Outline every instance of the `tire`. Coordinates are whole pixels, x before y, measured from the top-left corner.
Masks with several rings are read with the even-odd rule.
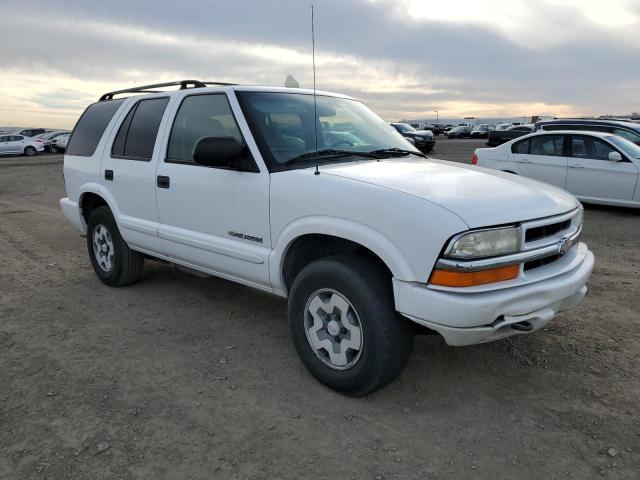
[[[433,151],[433,147],[429,147],[425,148],[425,149],[423,153],[428,154],[432,152]]]
[[[99,207],[92,212],[89,219],[87,233],[87,246],[90,259],[95,273],[102,282],[113,287],[118,287],[133,284],[142,278],[144,263],[144,257],[141,253],[131,250],[121,236],[119,230],[111,212],[107,207]]]
[[[410,323],[395,311],[390,277],[379,266],[369,260],[354,255],[338,255],[317,260],[305,267],[295,278],[290,292],[288,308],[289,328],[295,347],[305,366],[316,379],[327,386],[349,396],[363,396],[382,388],[401,374],[412,352],[413,338]],[[318,340],[341,346],[351,343],[355,347],[361,339],[359,348],[344,348],[346,354],[337,361],[330,356],[328,348],[313,348],[314,338],[317,346]],[[335,324],[340,326],[340,338],[330,335],[336,330]],[[318,308],[315,316],[310,312],[314,310],[314,303],[318,307],[324,304],[328,309]],[[334,316],[328,314],[330,309]],[[359,328],[360,334],[354,332]]]
[[[27,156],[35,156],[37,152],[37,150],[32,146],[26,146],[24,150],[24,154]]]

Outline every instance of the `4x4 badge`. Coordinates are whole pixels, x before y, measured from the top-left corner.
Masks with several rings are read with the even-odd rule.
[[[251,241],[258,243],[263,243],[263,238],[246,234],[239,232],[229,231],[228,234],[233,237]]]

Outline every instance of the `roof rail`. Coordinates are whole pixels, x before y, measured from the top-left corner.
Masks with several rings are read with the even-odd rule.
[[[190,88],[203,88],[209,85],[218,85],[223,86],[236,85],[231,83],[215,82],[206,82],[195,80],[182,80],[178,81],[154,84],[135,87],[105,93],[100,97],[99,101],[112,100],[115,95],[130,93],[161,93],[161,91],[152,89],[173,86],[179,86],[180,90]]]

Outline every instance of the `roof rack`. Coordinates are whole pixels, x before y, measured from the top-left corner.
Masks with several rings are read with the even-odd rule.
[[[203,88],[209,85],[229,86],[236,85],[232,83],[214,82],[206,82],[195,80],[181,80],[178,81],[147,85],[109,92],[105,93],[100,97],[99,101],[112,100],[115,95],[130,93],[162,93],[160,91],[152,89],[174,86],[180,86],[179,90],[190,88]]]

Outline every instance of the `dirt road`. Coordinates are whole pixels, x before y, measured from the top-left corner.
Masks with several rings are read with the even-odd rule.
[[[404,479],[489,479],[640,478],[640,211],[587,206],[584,238],[596,255],[597,265],[587,298],[577,310],[560,315],[548,328],[535,334],[472,347],[448,348],[439,337],[418,337],[411,361],[400,379],[382,391],[363,399],[345,398],[317,384],[303,368],[288,337],[285,301],[223,280],[191,276],[161,263],[147,262],[144,281],[128,288],[112,289],[98,282],[87,259],[85,241],[65,221],[57,204],[64,191],[61,165],[54,156],[37,165],[23,159],[0,159],[0,479],[246,479],[261,478]],[[439,139],[434,156],[468,161],[477,142]]]

